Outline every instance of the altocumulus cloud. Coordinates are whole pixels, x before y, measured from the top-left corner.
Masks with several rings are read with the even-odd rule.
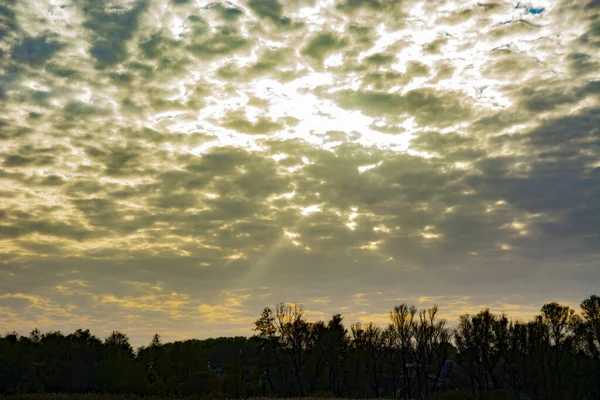
[[[548,0],[520,2],[345,0],[260,1],[82,0],[63,1],[5,1],[0,8],[0,316],[8,329],[74,329],[84,325],[100,335],[117,328],[130,333],[135,344],[143,344],[157,330],[168,339],[250,333],[251,323],[264,306],[281,301],[302,301],[316,319],[340,311],[350,320],[385,322],[387,311],[401,301],[424,305],[439,303],[448,319],[487,306],[519,318],[533,314],[541,303],[554,299],[574,304],[597,289],[600,278],[600,32],[598,1],[561,2]]]

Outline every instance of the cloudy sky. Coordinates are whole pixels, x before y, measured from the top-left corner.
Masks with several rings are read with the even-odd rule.
[[[168,340],[251,334],[250,325],[264,307],[283,301],[301,301],[314,321],[341,311],[349,322],[372,320],[384,325],[389,310],[403,301],[423,307],[437,303],[450,323],[460,314],[488,307],[516,318],[527,318],[554,299],[574,306],[600,288],[600,2],[596,0],[479,1],[353,0],[236,0],[220,2],[193,0],[4,0],[0,10],[0,330],[27,334],[31,329],[72,331],[81,326],[102,337],[116,328],[130,334],[134,345],[146,344],[155,331]]]

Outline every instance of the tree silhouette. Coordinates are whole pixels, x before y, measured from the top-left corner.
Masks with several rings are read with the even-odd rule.
[[[551,400],[560,399],[600,399],[600,297],[593,295],[581,302],[581,315],[565,305],[554,302],[542,305],[539,314],[529,321],[514,321],[485,309],[474,315],[461,315],[455,329],[450,330],[439,316],[437,306],[419,310],[413,306],[401,304],[391,309],[389,326],[355,323],[346,329],[343,315],[335,314],[328,322],[307,320],[302,305],[295,303],[280,303],[272,310],[266,307],[254,323],[255,336],[181,341],[164,343],[156,333],[149,344],[134,351],[125,332],[113,331],[103,341],[84,328],[67,335],[58,331],[43,333],[35,329],[26,337],[13,332],[0,337],[0,394],[41,393],[131,393],[141,395],[205,396],[215,398],[279,397],[308,395],[362,398],[388,396],[405,398],[434,399],[449,396],[478,399],[519,398]],[[459,368],[451,368],[455,361]]]
[[[283,350],[287,353],[292,363],[295,381],[300,395],[304,395],[303,383],[301,377],[302,369],[307,359],[307,355],[309,348],[310,330],[310,326],[304,317],[304,309],[302,305],[295,303],[279,303],[276,308],[275,321],[277,328],[279,332]]]
[[[415,318],[417,311],[416,306],[410,306],[402,304],[395,307],[390,313],[390,319],[391,321],[390,328],[393,334],[399,350],[402,371],[403,385],[402,398],[407,398],[412,394],[411,375],[409,371],[409,366],[413,364],[415,359],[415,355],[413,347],[413,341],[415,329]]]

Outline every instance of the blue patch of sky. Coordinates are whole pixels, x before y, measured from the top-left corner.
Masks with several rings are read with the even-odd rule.
[[[517,9],[522,8],[524,8],[525,9],[527,13],[534,14],[534,15],[542,13],[545,9],[545,7],[536,7],[522,6],[520,2],[518,2],[515,8]]]

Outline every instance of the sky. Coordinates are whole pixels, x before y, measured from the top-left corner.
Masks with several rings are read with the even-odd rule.
[[[600,1],[588,1],[247,0],[216,2],[195,0],[3,0],[0,11],[0,331],[62,330],[65,334],[84,327],[102,338],[115,329],[126,332],[134,345],[147,344],[155,331],[166,341],[249,334],[262,309],[286,300],[303,303],[311,320],[327,320],[336,313],[344,314],[346,325],[358,321],[387,325],[389,310],[403,302],[425,308],[437,303],[450,325],[461,315],[489,307],[514,319],[534,316],[545,302],[558,301],[575,307],[600,287]]]

